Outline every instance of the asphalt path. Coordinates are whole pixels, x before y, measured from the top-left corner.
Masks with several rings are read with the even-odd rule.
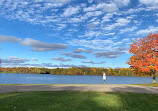
[[[90,91],[107,92],[122,92],[139,93],[145,93],[154,94],[158,94],[158,87],[144,86],[137,85],[121,84],[56,84],[54,85],[0,85],[0,93],[15,92],[19,92],[40,91]]]

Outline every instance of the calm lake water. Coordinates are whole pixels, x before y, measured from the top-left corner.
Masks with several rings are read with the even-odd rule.
[[[72,75],[59,75],[41,74],[6,74],[2,73],[1,75],[0,73],[0,84],[101,84],[105,83],[103,81],[102,76],[98,76],[78,75],[70,76]],[[106,84],[140,84],[151,83],[152,81],[152,77],[130,77],[112,76],[107,76]]]

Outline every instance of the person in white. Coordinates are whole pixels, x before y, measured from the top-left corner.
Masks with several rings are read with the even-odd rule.
[[[106,76],[105,71],[103,74],[104,85],[105,84]]]

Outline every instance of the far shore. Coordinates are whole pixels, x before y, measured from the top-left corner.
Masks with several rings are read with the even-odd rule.
[[[114,76],[118,77],[116,76],[121,77],[126,77],[124,76],[129,77],[153,77],[151,76],[145,76],[133,75],[134,76],[130,75],[131,76],[123,75],[105,75],[108,76]],[[67,75],[69,76],[103,76],[101,75],[90,75],[92,74],[82,75],[83,74],[79,75],[73,74],[74,75]],[[36,73],[9,73],[1,72],[0,74],[38,74]],[[41,75],[66,75],[68,74],[47,74],[41,73]]]

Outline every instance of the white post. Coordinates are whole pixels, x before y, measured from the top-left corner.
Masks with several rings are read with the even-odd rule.
[[[105,71],[103,74],[104,85],[105,84],[106,76]]]

